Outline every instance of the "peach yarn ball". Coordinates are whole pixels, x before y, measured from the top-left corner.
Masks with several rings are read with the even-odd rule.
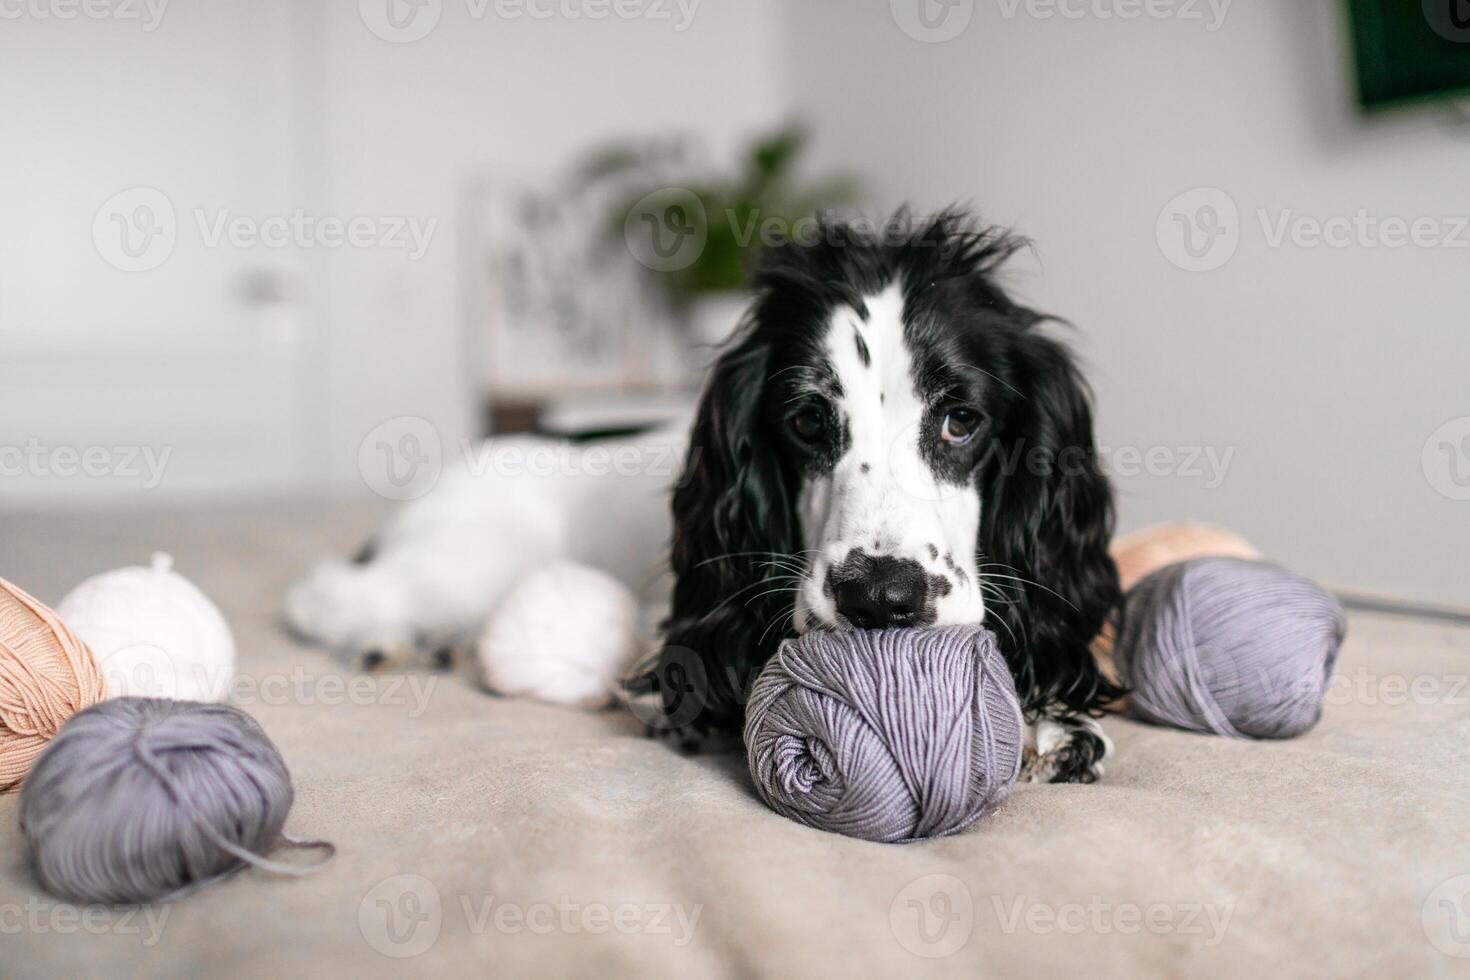
[[[91,651],[48,607],[4,579],[0,579],[0,793],[17,788],[32,764],[67,720],[83,709],[102,701],[106,693],[102,674]]]
[[[1255,560],[1261,557],[1260,552],[1236,533],[1203,523],[1181,522],[1150,525],[1117,539],[1112,546],[1111,552],[1118,567],[1123,591],[1128,591],[1137,581],[1160,568],[1194,558],[1212,556],[1232,557]]]

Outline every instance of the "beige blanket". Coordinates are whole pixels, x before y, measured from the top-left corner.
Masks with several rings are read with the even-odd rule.
[[[739,756],[686,758],[644,738],[628,716],[583,713],[490,697],[460,675],[352,676],[319,651],[297,647],[276,626],[281,592],[315,554],[353,549],[380,514],[305,507],[163,517],[0,519],[0,573],[53,603],[84,575],[170,549],[180,568],[216,597],[238,632],[242,673],[234,699],[259,719],[290,762],[299,795],[287,829],[336,841],[341,855],[323,874],[297,882],[249,871],[164,908],[79,910],[40,891],[29,874],[15,826],[16,797],[0,797],[0,976],[620,975],[1015,976],[1470,976],[1470,948],[1470,630],[1384,617],[1355,616],[1324,721],[1306,737],[1281,744],[1245,744],[1108,720],[1119,753],[1100,785],[1021,787],[1004,807],[963,836],[910,846],[876,845],[811,831],[772,814],[754,796]]]

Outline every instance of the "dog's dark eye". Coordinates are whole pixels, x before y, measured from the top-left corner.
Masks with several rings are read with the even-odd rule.
[[[801,410],[791,417],[790,422],[792,429],[800,440],[807,443],[813,443],[820,439],[826,429],[826,419],[825,414],[819,407],[809,406]]]
[[[954,408],[944,418],[940,433],[942,441],[953,446],[963,446],[971,441],[981,425],[981,416],[976,410],[965,408]]]

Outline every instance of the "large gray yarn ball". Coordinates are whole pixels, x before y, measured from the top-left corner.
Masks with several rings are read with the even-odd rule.
[[[22,785],[19,820],[39,882],[48,890],[72,900],[112,904],[155,901],[213,880],[248,863],[295,875],[312,869],[278,865],[262,858],[281,843],[295,843],[281,833],[293,799],[290,775],[281,756],[259,725],[241,710],[225,705],[130,697],[105,701],[70,718],[36,762]]]
[[[1340,603],[1311,580],[1270,563],[1227,557],[1204,557],[1170,565],[1143,578],[1126,596],[1115,656],[1121,681],[1133,689],[1129,699],[1129,713],[1143,720],[1194,731],[1240,738],[1276,739],[1294,737],[1310,729],[1319,718],[1347,623]]]
[[[874,841],[902,842],[957,833],[1005,800],[1020,770],[1024,727],[1014,682],[992,634],[974,626],[929,630],[814,632],[784,644],[759,675],[746,708],[745,740],[751,774],[760,795],[773,810],[809,826]]]

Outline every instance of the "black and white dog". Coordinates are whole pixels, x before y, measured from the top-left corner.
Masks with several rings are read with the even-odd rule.
[[[810,630],[986,623],[997,633],[1031,722],[1027,775],[1033,780],[1090,782],[1099,777],[1109,746],[1094,717],[1123,692],[1101,675],[1088,646],[1120,599],[1118,576],[1107,550],[1114,525],[1111,489],[1096,457],[1089,392],[1066,346],[1046,332],[1050,318],[1012,302],[997,280],[998,269],[1023,243],[950,211],[926,222],[900,215],[879,229],[827,223],[814,240],[769,250],[754,280],[754,301],[745,323],[714,364],[685,447],[685,470],[673,491],[672,600],[661,638],[631,687],[659,694],[683,737],[739,734],[746,688],[783,638]],[[536,480],[457,480],[404,510],[365,565],[325,567],[294,591],[287,609],[298,630],[331,644],[380,649],[474,629],[501,590],[539,562],[565,556],[598,562],[591,539],[627,520],[649,527],[655,496],[635,481],[571,481],[549,476]],[[701,677],[693,703],[686,679]]]

